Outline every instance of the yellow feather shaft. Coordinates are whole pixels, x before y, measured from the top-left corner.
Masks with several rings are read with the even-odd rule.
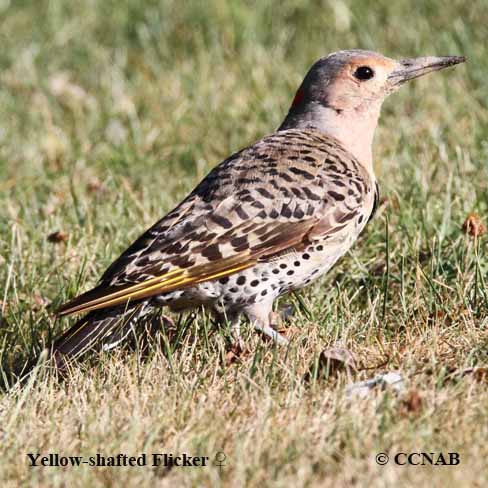
[[[84,310],[88,307],[99,304],[104,304],[108,301],[114,300],[120,297],[123,298],[129,294],[145,288],[153,283],[164,284],[180,279],[180,276],[168,279],[167,277],[179,273],[180,275],[185,272],[179,269],[158,277],[152,278],[148,280],[112,293],[103,296],[98,298],[65,310],[60,315],[65,315],[79,311]],[[100,309],[104,307],[96,307]]]
[[[126,303],[130,300],[136,300],[175,290],[175,289],[189,286],[232,274],[240,270],[245,269],[255,264],[254,260],[219,271],[205,273],[200,276],[178,276],[168,279],[164,279],[167,275],[151,279],[132,287],[127,288],[119,292],[102,297],[64,311],[63,314],[69,314],[79,312],[85,312],[118,305],[122,303]],[[231,258],[232,262],[237,259]]]

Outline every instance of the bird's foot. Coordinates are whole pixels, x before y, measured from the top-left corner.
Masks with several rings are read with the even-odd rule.
[[[285,326],[285,322],[289,320],[294,314],[294,310],[291,304],[286,304],[280,311],[276,312],[271,312],[269,315],[269,319],[270,327],[275,330],[277,334],[281,335],[282,338],[286,338],[284,336],[288,335],[289,331],[289,328]]]
[[[281,346],[285,346],[289,345],[289,341],[284,336],[269,325],[264,325],[259,323],[255,323],[254,326],[255,329],[274,341],[277,344]]]

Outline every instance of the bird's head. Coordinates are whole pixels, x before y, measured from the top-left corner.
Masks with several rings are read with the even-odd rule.
[[[366,110],[371,106],[381,102],[391,93],[396,90],[405,82],[432,72],[463,62],[464,58],[459,56],[427,57],[395,60],[374,52],[358,50],[336,52],[319,60],[312,66],[296,94],[292,107],[313,102],[318,103],[337,111]]]
[[[395,60],[374,52],[359,50],[337,51],[317,61],[310,69],[296,93],[288,114],[280,129],[295,128],[314,128],[337,138],[359,159],[366,159],[365,164],[371,164],[371,144],[379,116],[382,103],[386,97],[406,82],[424,75],[465,61],[464,57],[455,56],[435,57],[426,57]]]

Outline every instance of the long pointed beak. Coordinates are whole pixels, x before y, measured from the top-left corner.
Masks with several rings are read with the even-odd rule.
[[[396,87],[408,81],[419,77],[434,71],[440,70],[466,61],[465,57],[461,56],[446,56],[442,57],[426,57],[398,60],[398,68],[389,75],[388,79],[392,87]]]

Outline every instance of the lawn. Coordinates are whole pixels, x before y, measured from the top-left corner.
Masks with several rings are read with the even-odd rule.
[[[0,1],[0,429],[0,478],[2,486],[427,486],[488,486],[488,234],[465,231],[462,224],[472,212],[488,225],[488,4],[484,1],[309,1],[166,0],[4,1]],[[245,328],[246,353],[232,359],[226,349],[226,334],[202,311],[173,317],[172,328],[158,316],[162,330],[147,350],[124,348],[92,358],[73,371],[69,381],[60,384],[41,362],[23,388],[13,387],[24,366],[73,320],[56,318],[54,311],[59,304],[96,284],[103,270],[143,231],[177,204],[214,165],[278,127],[305,72],[316,59],[338,49],[369,48],[393,57],[432,55],[466,55],[468,63],[409,84],[386,102],[374,144],[375,165],[381,191],[380,209],[351,252],[322,280],[299,294],[282,298],[280,305],[292,312],[283,326],[291,340],[290,348],[276,348]],[[28,454],[47,456],[147,456],[147,467],[31,466]],[[459,453],[458,465],[399,465],[394,462],[395,453]],[[403,378],[402,389],[374,387],[364,398],[348,394],[349,385],[395,371]],[[152,453],[209,457],[208,466],[167,468],[152,466]],[[336,348],[348,350],[350,367],[340,360],[323,361]],[[388,453],[391,462],[383,466],[376,463],[378,453]]]

